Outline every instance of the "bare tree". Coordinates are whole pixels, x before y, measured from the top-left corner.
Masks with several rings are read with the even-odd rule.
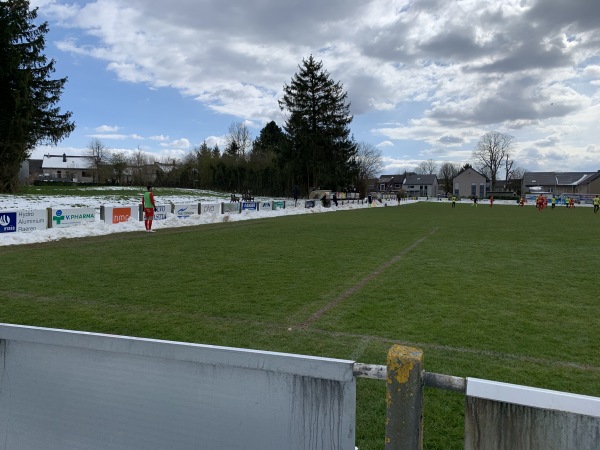
[[[226,137],[226,153],[234,157],[245,158],[251,147],[252,143],[252,139],[249,131],[246,125],[242,122],[235,122],[230,125],[228,134]]]
[[[506,177],[507,182],[512,176],[513,168],[515,161],[511,159],[509,154],[508,152],[504,160],[504,165]]]
[[[517,168],[512,169],[510,173],[510,177],[507,178],[507,188],[513,191],[519,195],[521,195],[522,185],[522,180],[525,172],[528,170],[520,167],[515,167]]]
[[[382,151],[370,143],[360,142],[357,145],[357,161],[359,173],[359,178],[362,180],[367,180],[376,177],[381,170],[383,165],[382,160]]]
[[[443,187],[446,194],[453,192],[453,179],[457,176],[460,171],[460,166],[454,163],[449,162],[445,162],[441,164],[441,165],[437,176],[441,183],[440,183]]]
[[[437,163],[434,160],[430,159],[422,162],[416,167],[415,171],[417,174],[426,175],[432,175],[437,173],[438,169]]]
[[[139,148],[139,147],[134,153],[130,160],[134,175],[134,183],[138,185],[144,185],[151,181],[154,173],[153,165],[156,159],[144,152]]]
[[[110,158],[110,162],[115,179],[118,184],[122,184],[123,180],[123,175],[128,165],[128,160],[125,152],[122,151],[118,152],[113,152]]]
[[[89,143],[86,151],[86,155],[89,161],[90,167],[95,171],[94,177],[95,181],[99,182],[101,178],[103,178],[105,166],[108,160],[110,153],[106,146],[98,139],[94,138]]]
[[[509,135],[494,131],[484,134],[477,145],[477,147],[473,152],[473,158],[477,165],[479,170],[483,173],[489,173],[491,181],[491,191],[495,189],[497,174],[505,159],[507,159],[515,144],[515,138]]]

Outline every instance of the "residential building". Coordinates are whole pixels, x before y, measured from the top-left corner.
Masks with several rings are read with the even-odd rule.
[[[90,183],[94,181],[93,178],[94,170],[91,166],[89,157],[83,156],[77,156],[67,155],[63,153],[63,155],[44,155],[42,162],[42,179],[69,181],[83,183]]]
[[[413,175],[407,175],[404,181],[403,188],[408,197],[433,197],[437,196],[438,190],[438,183],[437,176],[435,175],[411,174]]]
[[[453,180],[453,194],[459,198],[464,197],[474,197],[485,198],[490,188],[490,182],[488,178],[471,167],[465,167]]]
[[[403,189],[403,185],[406,175],[402,174],[395,175],[381,175],[376,184],[376,191],[386,193],[398,193]]]
[[[568,194],[575,194],[588,195],[600,193],[600,171],[596,172],[526,172],[523,177],[522,184],[522,189],[523,193],[551,193],[555,195]]]

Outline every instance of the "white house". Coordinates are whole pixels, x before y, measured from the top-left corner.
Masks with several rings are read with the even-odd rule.
[[[93,182],[93,178],[94,170],[91,166],[90,158],[85,156],[59,155],[52,155],[48,154],[43,156],[42,165],[42,175],[44,179],[71,181],[80,183]]]

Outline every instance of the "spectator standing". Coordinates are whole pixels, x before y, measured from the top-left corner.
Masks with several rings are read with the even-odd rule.
[[[153,192],[152,191],[152,186],[148,184],[147,188],[147,192],[144,193],[142,200],[142,204],[144,212],[144,221],[145,227],[147,232],[153,232],[152,225],[154,214],[156,210],[156,206]]]

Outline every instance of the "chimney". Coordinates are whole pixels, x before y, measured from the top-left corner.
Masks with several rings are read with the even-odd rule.
[[[67,160],[66,153],[63,153],[63,162],[65,162],[66,164]]]

